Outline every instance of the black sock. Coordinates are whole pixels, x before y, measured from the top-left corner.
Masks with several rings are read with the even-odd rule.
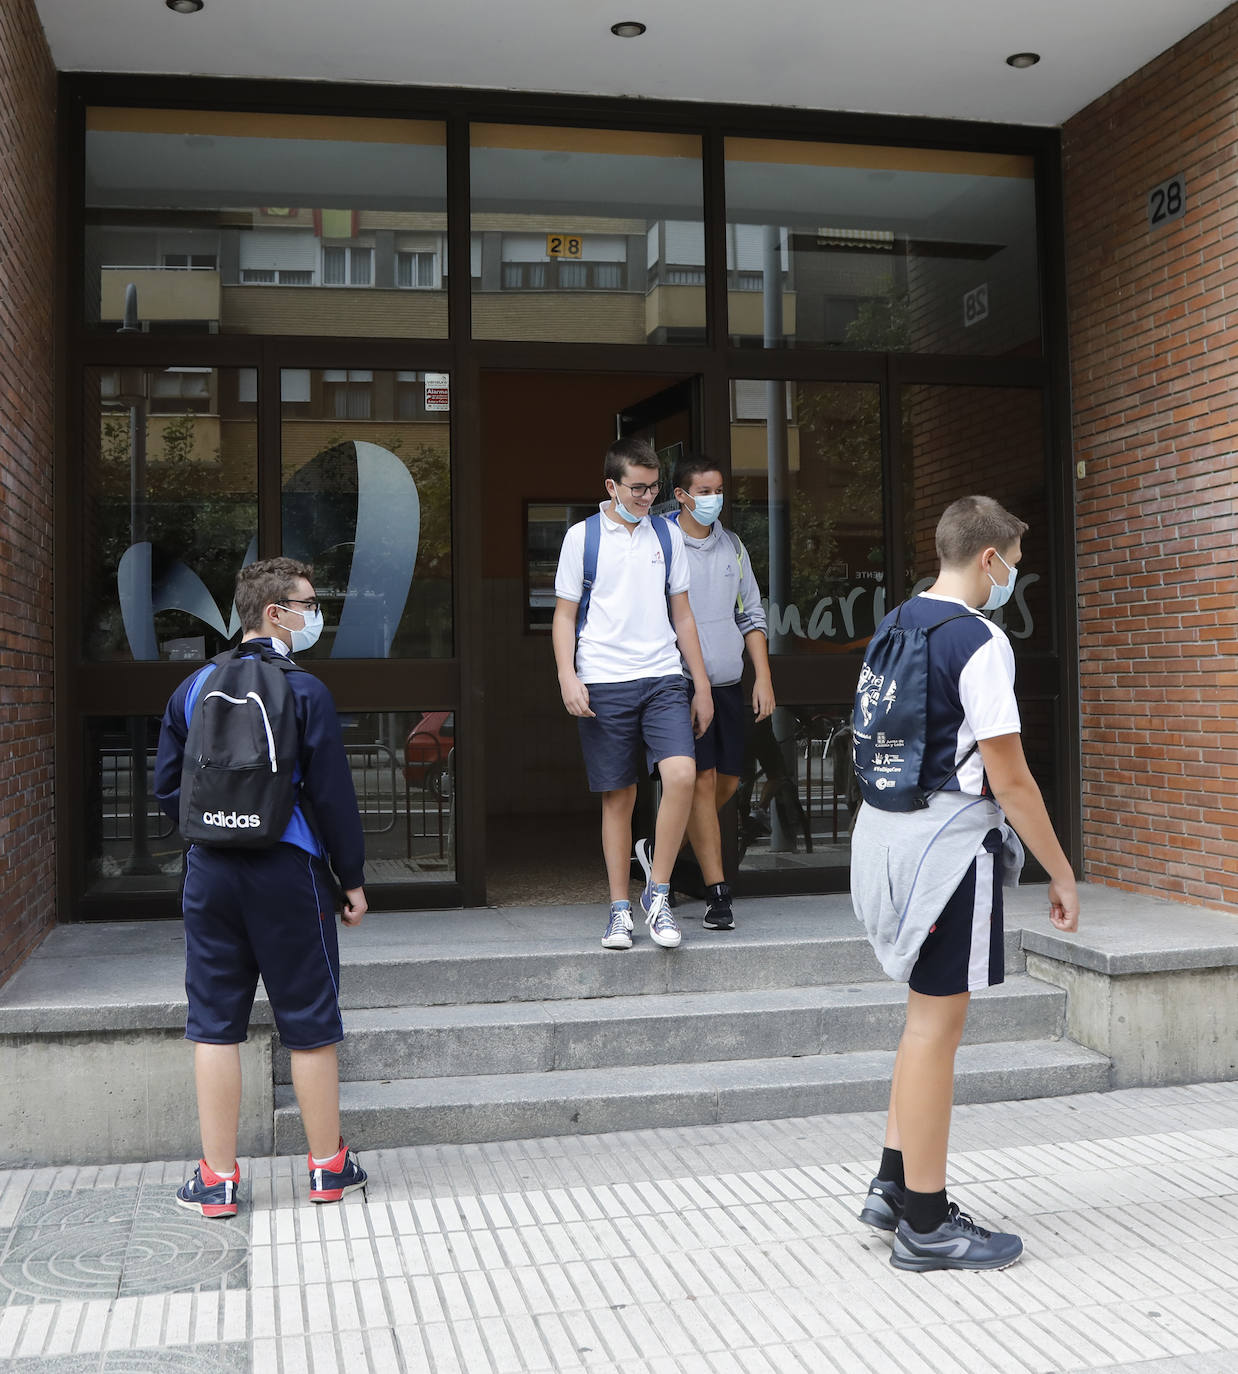
[[[902,1217],[908,1228],[920,1234],[931,1232],[944,1222],[948,1214],[946,1190],[930,1193],[921,1193],[907,1190]]]
[[[884,1147],[880,1164],[877,1173],[877,1177],[884,1181],[896,1183],[900,1187],[905,1187],[905,1180],[903,1158],[901,1150]]]

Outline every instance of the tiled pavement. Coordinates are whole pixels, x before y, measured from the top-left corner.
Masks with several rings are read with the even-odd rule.
[[[208,1374],[392,1371],[477,1374],[576,1369],[656,1374],[768,1374],[772,1371],[987,1374],[1104,1369],[1169,1374],[1238,1372],[1238,1083],[962,1107],[955,1113],[951,1189],[979,1221],[1021,1231],[1028,1245],[1024,1261],[1004,1273],[905,1275],[888,1266],[888,1245],[854,1220],[880,1145],[881,1117],[851,1115],[485,1145],[362,1152],[372,1184],[337,1207],[308,1206],[301,1160],[246,1160],[245,1205],[236,1223],[204,1221],[170,1202],[185,1163],[0,1173],[0,1369],[45,1374],[172,1370]]]

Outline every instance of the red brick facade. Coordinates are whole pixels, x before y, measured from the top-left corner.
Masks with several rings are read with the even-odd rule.
[[[55,74],[33,0],[5,0],[0,17],[0,251],[0,982],[49,930],[55,918],[55,874],[52,645],[53,498],[53,335],[55,208]]]
[[[1235,523],[1238,353],[1238,255],[1233,244],[1238,195],[1233,169],[1238,143],[1238,6],[1232,7],[1073,118],[1063,129],[1075,458],[1086,464],[1077,499],[1085,869],[1089,878],[1116,886],[1238,909],[1238,608],[1235,581],[1238,535]],[[1147,193],[1176,173],[1186,178],[1186,216],[1153,231],[1148,224]]]

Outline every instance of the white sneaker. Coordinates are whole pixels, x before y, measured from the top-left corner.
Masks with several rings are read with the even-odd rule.
[[[654,884],[650,881],[642,892],[640,900],[653,941],[663,948],[676,948],[681,944],[682,933],[669,909],[669,884]]]
[[[634,927],[630,903],[626,901],[614,901],[611,905],[607,928],[602,939],[603,948],[626,950],[632,947],[633,942],[631,933]]]
[[[652,848],[651,841],[647,838],[642,838],[636,841],[634,849],[634,855],[644,874],[645,882],[648,886],[652,881]]]

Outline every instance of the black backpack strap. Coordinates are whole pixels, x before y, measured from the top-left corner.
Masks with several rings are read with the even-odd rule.
[[[978,751],[978,740],[971,747],[945,776],[938,785],[930,789],[925,790],[923,794],[926,800],[944,789],[947,783],[956,776],[962,767]],[[953,614],[945,617],[931,626],[925,627],[925,633],[926,637],[935,630],[960,619],[968,619],[977,618],[972,611],[966,611]]]

